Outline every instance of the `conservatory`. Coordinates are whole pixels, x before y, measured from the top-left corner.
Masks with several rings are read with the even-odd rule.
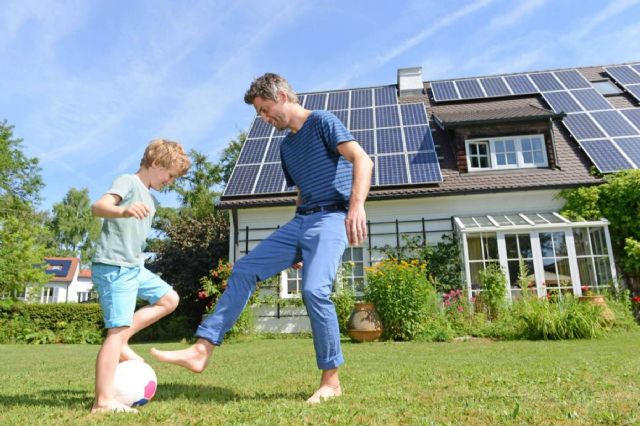
[[[540,297],[555,293],[581,295],[587,289],[592,292],[601,292],[616,284],[616,273],[608,228],[607,220],[574,222],[556,212],[454,217],[454,223],[461,242],[465,278],[469,297],[475,297],[482,289],[480,271],[493,262],[497,262],[506,273],[509,298],[515,298],[521,291],[521,282]]]

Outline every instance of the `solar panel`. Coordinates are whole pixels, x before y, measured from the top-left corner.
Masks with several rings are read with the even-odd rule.
[[[407,170],[405,158],[405,154],[395,154],[397,155],[377,156],[378,180],[379,185],[393,185],[406,184],[408,181]]]
[[[419,103],[417,104],[402,104],[401,107],[402,121],[404,125],[410,125],[427,124],[428,122],[424,104]]]
[[[56,277],[66,277],[69,272],[72,262],[70,259],[46,259],[46,263],[48,264],[48,268],[45,272],[48,274],[52,274]]]
[[[552,72],[563,84],[567,89],[591,88],[591,84],[585,79],[583,75],[576,70],[567,70],[563,71],[558,71]]]
[[[435,82],[431,83],[431,87],[435,101],[441,101],[454,100],[459,99],[459,97],[454,84],[453,81],[443,81],[441,82]]]
[[[307,95],[307,98],[305,108],[312,110],[317,110],[324,109],[327,96],[327,93],[320,93],[314,94]]]
[[[608,136],[614,137],[621,136],[632,136],[640,134],[633,126],[628,123],[620,112],[616,110],[606,111],[592,112],[591,115],[600,126],[607,132]]]
[[[604,173],[613,172],[620,170],[633,168],[631,165],[618,150],[612,141],[605,139],[601,140],[583,141],[580,144],[592,161],[600,171]]]
[[[349,124],[348,122],[348,118],[349,112],[348,110],[341,110],[339,111],[329,111],[332,113],[344,124],[347,129]]]
[[[266,162],[280,162],[280,145],[283,139],[282,136],[278,138],[272,138],[268,148],[266,156],[264,160]]]
[[[489,77],[487,78],[481,78],[480,81],[481,85],[482,85],[487,96],[496,97],[502,96],[511,95],[511,91],[501,77]]]
[[[640,137],[630,137],[628,138],[615,138],[614,141],[635,164],[636,166],[640,166]]]
[[[372,106],[372,98],[371,89],[361,89],[357,90],[353,90],[351,93],[351,108],[364,108]]]
[[[636,128],[640,129],[640,108],[634,108],[636,109],[632,109],[620,110],[620,111],[628,120],[636,126]]]
[[[304,105],[305,95],[298,95],[298,103],[302,106]]]
[[[640,101],[640,84],[635,84],[637,85],[629,85],[624,88],[633,95],[636,99]]]
[[[640,73],[640,64],[633,64],[631,65],[630,65],[636,72]]]
[[[238,164],[248,164],[261,163],[263,158],[269,142],[269,138],[262,138],[258,139],[247,139],[243,146],[238,160]]]
[[[590,111],[601,110],[614,109],[611,105],[597,90],[593,89],[582,89],[578,90],[571,90],[570,92],[586,110]]]
[[[364,130],[360,131],[353,131],[351,132],[354,137],[356,141],[358,141],[367,154],[371,155],[375,154],[374,139],[374,134],[373,130]]]
[[[375,102],[376,106],[387,105],[397,105],[397,96],[395,86],[388,86],[386,87],[379,87],[375,89]]]
[[[252,165],[246,166],[236,165],[224,192],[225,195],[235,195],[250,194],[253,188],[260,165]]]
[[[250,138],[258,138],[269,137],[272,131],[273,127],[264,121],[260,118],[256,116],[254,119],[253,123],[247,137]]]
[[[375,115],[376,127],[394,127],[400,125],[400,119],[398,111],[397,104],[392,106],[387,106],[379,107],[375,109]]]
[[[477,79],[472,79],[468,80],[456,80],[455,83],[462,99],[481,98],[485,97],[481,87]]]
[[[640,74],[630,67],[626,65],[621,65],[623,66],[605,67],[606,72],[614,78],[618,82],[624,85],[631,84],[636,84],[640,83]]]
[[[351,109],[351,118],[350,129],[353,130],[369,129],[373,128],[373,108],[368,108],[364,109]]]
[[[538,93],[538,91],[534,85],[531,82],[527,75],[510,75],[504,77],[508,85],[511,89],[514,94],[529,94]]]
[[[534,73],[528,74],[538,88],[540,92],[552,91],[559,90],[563,90],[562,86],[552,73],[548,72],[542,73]]]
[[[408,154],[409,166],[409,170],[412,183],[426,183],[442,181],[441,171],[438,162],[436,152],[420,152],[418,153],[412,153]]]
[[[380,129],[376,130],[376,139],[377,152],[378,154],[385,153],[400,153],[404,152],[402,137],[402,135],[400,127],[395,127],[393,128],[388,128]]]
[[[327,110],[341,110],[349,108],[349,91],[344,91],[342,92],[333,92],[328,94],[328,101]]]
[[[566,116],[563,120],[564,123],[575,138],[579,140],[586,139],[604,138],[605,136],[601,130],[597,126],[591,117],[586,113],[574,113]]]
[[[563,112],[567,113],[584,111],[583,110],[568,92],[564,91],[558,92],[546,92],[542,94],[542,95],[545,100],[555,112]]]
[[[435,150],[435,148],[429,126],[413,126],[404,128],[405,139],[407,151],[416,151]]]
[[[281,164],[279,163],[269,163],[267,164],[263,164],[255,189],[252,193],[273,193],[281,191],[285,183],[285,179]]]

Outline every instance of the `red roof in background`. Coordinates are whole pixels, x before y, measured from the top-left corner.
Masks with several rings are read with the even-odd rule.
[[[82,269],[79,271],[78,278],[88,278],[90,279],[92,277],[90,269]]]

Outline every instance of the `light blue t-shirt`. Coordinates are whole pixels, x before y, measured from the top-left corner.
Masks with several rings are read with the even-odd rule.
[[[340,202],[347,204],[351,195],[352,183],[352,164],[338,153],[337,147],[341,143],[355,140],[352,135],[335,115],[329,112],[317,110],[311,113],[299,131],[295,133],[289,132],[280,145],[281,162],[288,186],[297,186],[300,191],[302,202],[300,207],[305,208],[334,204]]]
[[[149,207],[150,214],[142,220],[133,217],[127,218],[104,218],[96,252],[92,260],[93,262],[126,267],[133,267],[143,265],[145,258],[143,251],[146,246],[146,241],[158,203],[149,190],[136,175],[125,174],[116,178],[111,187],[106,193],[118,195],[122,198],[119,206],[126,207],[136,202],[141,202]]]

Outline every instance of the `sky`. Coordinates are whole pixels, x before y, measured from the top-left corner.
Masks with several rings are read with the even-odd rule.
[[[44,183],[40,210],[49,210],[72,188],[88,188],[92,201],[98,200],[118,174],[135,172],[148,141],[160,136],[181,142],[187,150],[197,150],[216,162],[229,141],[248,128],[255,113],[242,99],[252,80],[268,71],[284,75],[298,92],[396,84],[398,68],[422,66],[424,81],[640,61],[640,0],[285,0],[187,1],[165,0],[3,0],[0,12],[0,119],[14,126],[14,137],[21,138],[25,155],[38,158]],[[174,195],[161,193],[158,197],[164,206],[178,205]]]

